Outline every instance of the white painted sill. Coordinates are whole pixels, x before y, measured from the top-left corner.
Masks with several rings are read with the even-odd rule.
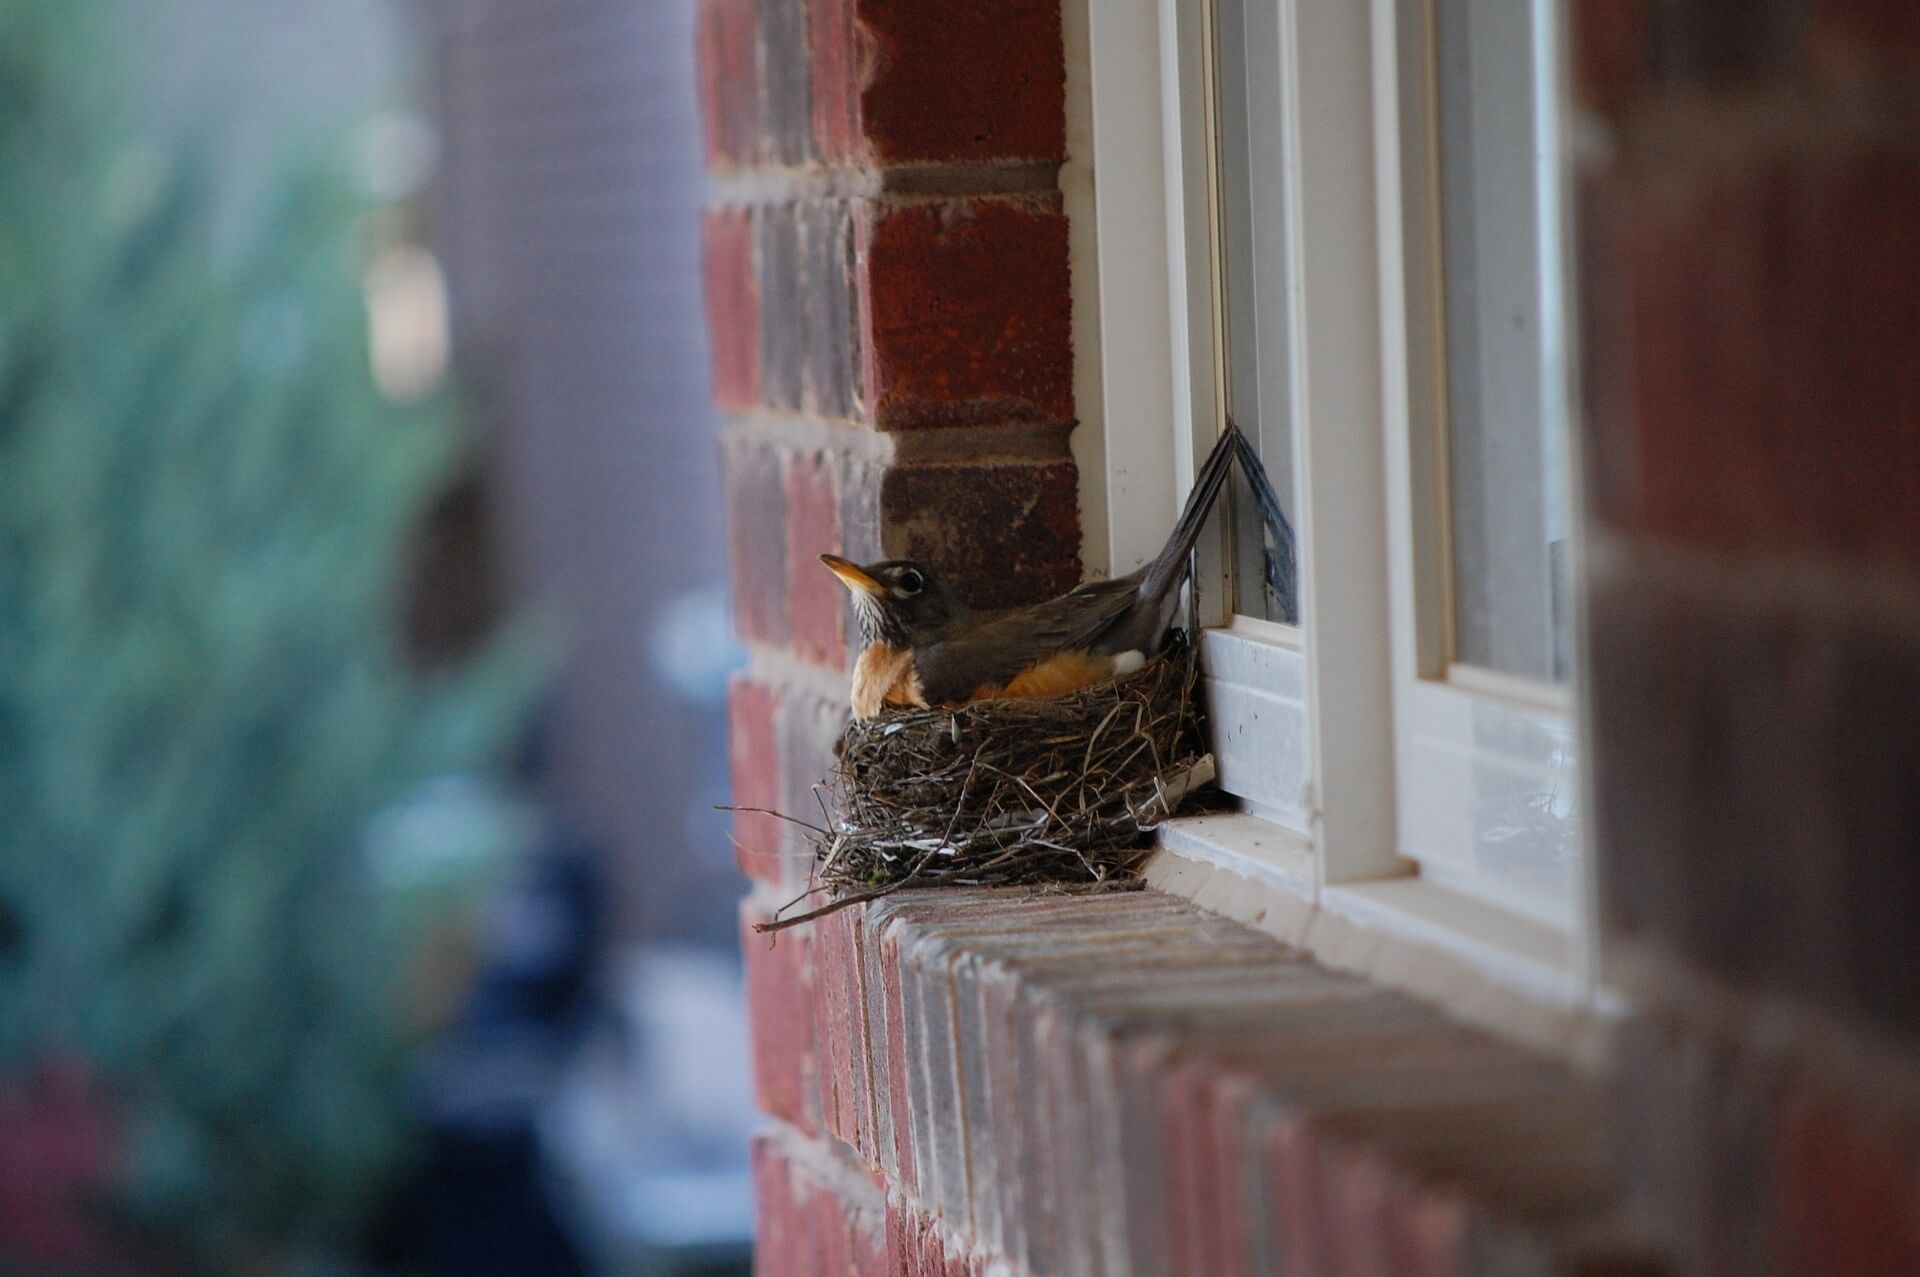
[[[1145,866],[1148,885],[1185,898],[1312,954],[1321,962],[1407,991],[1470,1023],[1592,1070],[1603,1067],[1607,1039],[1623,1008],[1620,998],[1584,980],[1570,934],[1412,874],[1316,888],[1313,848],[1303,836],[1251,814],[1217,813],[1176,819],[1159,827],[1159,850]]]

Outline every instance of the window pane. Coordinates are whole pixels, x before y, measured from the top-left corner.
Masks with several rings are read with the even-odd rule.
[[[1214,7],[1217,182],[1227,412],[1256,445],[1290,529],[1295,508],[1286,367],[1283,196],[1278,124],[1280,119],[1278,7],[1270,0],[1218,0]],[[1235,610],[1244,615],[1282,622],[1297,621],[1294,546],[1268,528],[1245,481],[1236,471],[1232,495]]]
[[[1559,268],[1559,134],[1553,0],[1439,0],[1437,7],[1439,129],[1456,655],[1460,661],[1512,674],[1559,681],[1566,677],[1566,537],[1563,301]]]

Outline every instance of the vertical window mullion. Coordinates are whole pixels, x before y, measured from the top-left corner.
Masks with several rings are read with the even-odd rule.
[[[1382,453],[1377,209],[1375,205],[1372,48],[1368,11],[1350,0],[1281,0],[1282,145],[1286,154],[1295,462],[1300,484],[1301,601],[1316,812],[1314,836],[1321,882],[1336,883],[1404,873],[1407,866],[1395,855],[1394,783],[1384,463]]]

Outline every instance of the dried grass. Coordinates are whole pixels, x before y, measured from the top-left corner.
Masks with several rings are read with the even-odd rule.
[[[1047,885],[1085,890],[1130,884],[1147,852],[1147,834],[1213,780],[1213,759],[1206,749],[1196,658],[1185,644],[1128,677],[1055,698],[979,701],[953,709],[897,711],[850,724],[841,738],[835,770],[823,786],[826,828],[811,827],[816,856],[815,881],[834,895],[825,907],[759,925],[773,931],[912,885]]]

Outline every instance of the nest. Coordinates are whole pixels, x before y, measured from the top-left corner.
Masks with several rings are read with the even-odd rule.
[[[849,725],[839,743],[834,771],[824,786],[827,827],[814,829],[815,879],[835,897],[824,908],[761,925],[773,931],[909,886],[1051,884],[1083,889],[1129,884],[1148,852],[1146,836],[1214,778],[1213,760],[1206,750],[1197,663],[1191,645],[1182,644],[1133,675],[1058,697],[977,701],[954,709],[895,711]]]

